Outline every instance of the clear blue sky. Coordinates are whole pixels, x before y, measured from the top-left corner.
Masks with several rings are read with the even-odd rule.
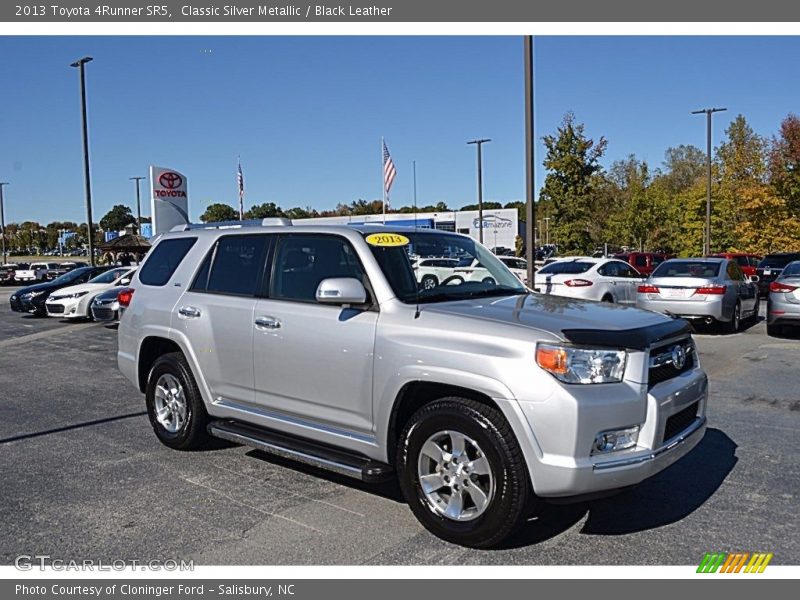
[[[96,58],[87,68],[95,220],[116,203],[133,203],[132,175],[146,175],[149,163],[176,168],[189,176],[190,213],[196,218],[212,200],[236,204],[236,156],[241,154],[248,204],[272,201],[285,207],[309,205],[320,210],[359,198],[381,197],[380,137],[385,136],[399,173],[391,194],[394,206],[412,202],[411,162],[417,160],[419,204],[443,201],[455,207],[475,201],[475,150],[464,142],[477,136],[494,139],[485,148],[485,199],[506,202],[524,198],[522,40],[514,37],[0,37],[2,95],[0,99],[0,180],[12,182],[6,190],[6,221],[85,220],[77,72],[67,65],[84,54]],[[715,146],[729,120],[741,111],[759,133],[771,135],[788,112],[800,110],[800,79],[795,77],[799,38],[590,38],[546,37],[536,39],[537,135],[554,131],[565,111],[573,110],[592,136],[610,139],[604,165],[633,153],[658,167],[666,148],[688,142],[705,147],[704,119],[689,115],[691,109],[723,105],[731,110],[715,117]]]

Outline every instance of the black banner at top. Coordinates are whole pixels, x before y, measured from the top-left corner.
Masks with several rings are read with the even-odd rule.
[[[352,3],[329,1],[231,0],[218,2],[175,0],[121,0],[105,3],[87,0],[52,0],[18,1],[0,5],[0,21],[13,22],[318,22],[606,22],[777,22],[800,21],[800,3],[772,0],[749,2],[742,0],[671,0],[667,2],[649,0],[573,0],[567,3],[543,0],[356,0]]]

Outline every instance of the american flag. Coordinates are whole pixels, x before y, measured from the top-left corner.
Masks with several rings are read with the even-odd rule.
[[[243,209],[244,187],[243,173],[242,170],[241,163],[239,160],[238,164],[237,175],[237,181],[239,193],[240,219],[243,219],[243,215],[244,211]]]
[[[396,176],[396,170],[393,162],[385,142],[383,142],[383,164],[384,186],[386,194],[388,195],[393,182]]]

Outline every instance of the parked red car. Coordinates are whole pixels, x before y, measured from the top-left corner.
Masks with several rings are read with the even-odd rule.
[[[746,253],[717,253],[710,256],[724,258],[735,261],[745,275],[749,277],[757,274],[756,269],[763,257],[754,254]]]
[[[645,252],[628,252],[615,254],[613,257],[627,262],[634,267],[642,274],[648,276],[654,271],[656,267],[664,261],[670,258],[674,258],[674,255],[669,255],[661,253]]]

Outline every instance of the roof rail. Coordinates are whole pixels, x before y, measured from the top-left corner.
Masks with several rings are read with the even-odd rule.
[[[194,223],[177,225],[170,229],[170,232],[179,232],[202,229],[227,229],[247,227],[270,226],[291,226],[292,222],[289,219],[281,217],[273,218],[224,221],[201,223]]]

